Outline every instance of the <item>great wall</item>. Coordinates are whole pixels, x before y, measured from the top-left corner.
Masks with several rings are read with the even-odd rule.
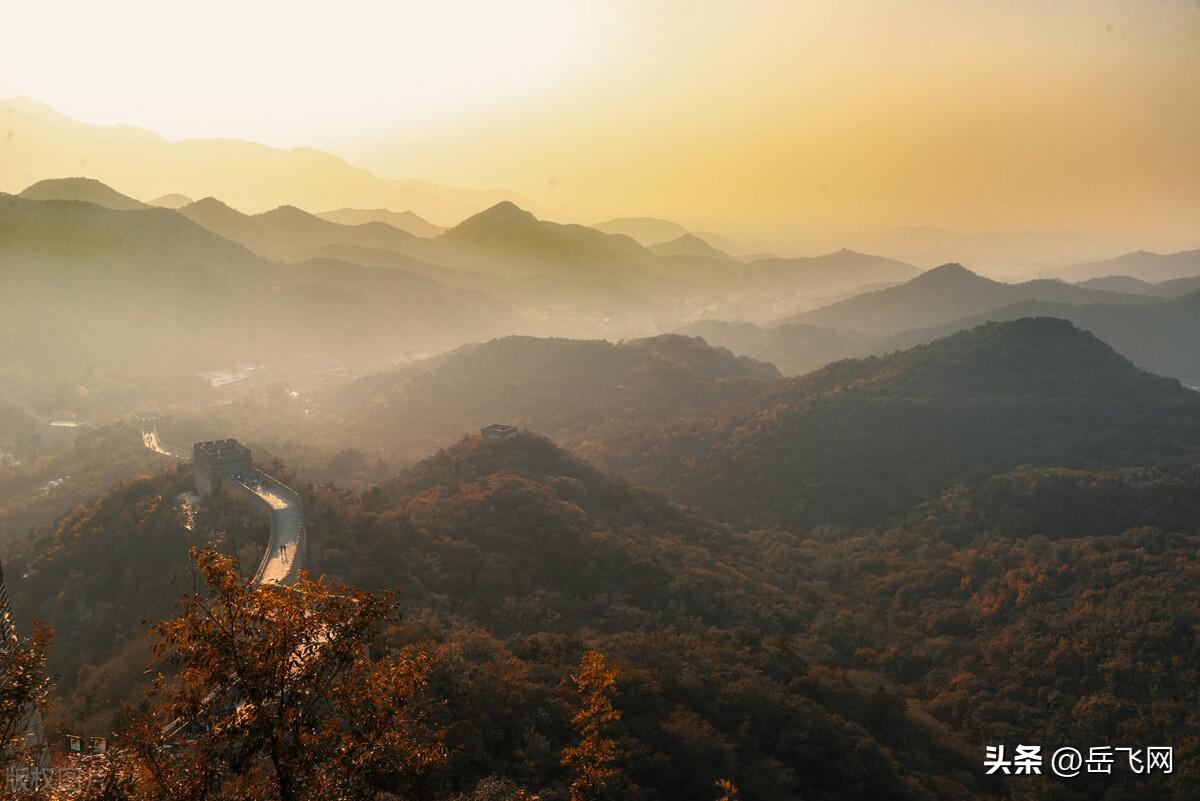
[[[197,493],[202,497],[221,492],[245,498],[270,518],[270,533],[266,547],[253,576],[255,585],[286,586],[293,582],[304,565],[306,544],[302,497],[291,488],[253,465],[251,451],[233,439],[195,443],[191,452],[165,444],[158,433],[156,423],[143,422],[142,434],[143,444],[150,450],[181,461],[190,459],[194,469]]]

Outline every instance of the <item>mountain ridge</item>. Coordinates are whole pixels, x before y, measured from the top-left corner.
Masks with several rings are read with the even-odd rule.
[[[649,250],[659,255],[666,256],[693,256],[729,260],[734,260],[731,255],[715,247],[700,236],[690,233],[686,233],[677,238],[648,246]]]
[[[773,383],[743,409],[722,416],[688,421],[628,445],[600,466],[741,525],[799,528],[832,524],[875,525],[958,482],[969,482],[1022,464],[1079,467],[1149,464],[1200,453],[1200,395],[1183,387],[1179,381],[1143,372],[1095,337],[1062,319],[1024,318],[1010,322],[985,324],[917,347],[883,356],[837,362],[812,373]]]
[[[88,202],[115,210],[147,209],[151,206],[119,192],[96,179],[79,176],[66,178],[44,179],[28,186],[17,195],[29,200],[55,200]]]
[[[862,294],[816,309],[785,318],[780,323],[801,323],[860,331],[875,334],[893,334],[907,329],[944,324],[954,319],[1027,300],[1048,300],[1073,303],[1104,302],[1137,304],[1151,302],[1149,298],[1139,295],[1124,295],[1081,287],[1049,279],[1038,279],[1015,284],[1008,284],[984,277],[958,264],[950,263],[925,272],[903,284]]]
[[[321,218],[344,225],[356,225],[371,222],[385,223],[405,232],[424,238],[432,238],[446,232],[447,228],[433,224],[411,211],[393,211],[385,208],[375,209],[359,209],[343,208],[316,214]]]
[[[353,207],[360,208],[408,208],[431,220],[453,222],[507,198],[529,205],[530,201],[511,191],[462,189],[422,180],[394,180],[382,178],[328,153],[312,148],[282,149],[234,138],[170,140],[154,132],[130,126],[97,126],[79,122],[39,101],[20,98],[0,101],[0,111],[12,136],[6,144],[11,157],[0,163],[0,189],[14,190],[45,177],[70,174],[79,170],[81,153],[85,155],[88,173],[104,183],[122,186],[136,197],[157,197],[173,192],[193,197],[220,196],[236,207],[261,212],[290,202],[305,208]]]
[[[1126,275],[1149,282],[1158,283],[1175,279],[1184,279],[1200,276],[1200,249],[1163,254],[1142,250],[1127,253],[1109,260],[1079,264],[1057,271],[1056,275],[1067,280],[1080,281],[1112,275]]]

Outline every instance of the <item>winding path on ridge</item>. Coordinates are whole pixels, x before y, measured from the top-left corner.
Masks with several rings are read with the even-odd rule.
[[[306,548],[303,507],[301,496],[290,488],[256,468],[251,476],[243,476],[241,481],[227,475],[224,479],[240,485],[244,491],[266,507],[270,516],[270,534],[267,545],[253,578],[255,585],[288,586],[294,581],[303,565]],[[163,443],[154,425],[143,420],[142,437],[144,446],[151,451],[183,461],[191,460],[191,453]]]

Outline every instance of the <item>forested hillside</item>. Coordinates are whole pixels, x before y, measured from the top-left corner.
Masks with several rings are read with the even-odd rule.
[[[359,497],[327,487],[308,489],[311,568],[357,586],[396,588],[404,620],[388,633],[390,641],[421,648],[433,657],[432,690],[447,700],[437,719],[446,728],[450,759],[439,781],[466,790],[493,773],[560,799],[566,777],[557,755],[572,741],[568,720],[575,702],[565,683],[586,648],[604,652],[618,673],[618,765],[633,798],[711,797],[714,780],[729,777],[751,798],[987,798],[987,787],[966,744],[868,675],[852,676],[819,664],[797,648],[795,633],[817,614],[821,601],[810,592],[785,591],[759,549],[774,538],[781,556],[799,546],[791,536],[743,535],[576,461],[544,439],[524,434],[509,443],[467,439]],[[182,475],[135,481],[74,514],[10,565],[30,577],[13,583],[14,603],[55,623],[65,648],[51,664],[62,673],[63,717],[100,725],[121,701],[135,703],[147,646],[137,621],[167,615],[180,583],[187,584],[185,548],[219,533],[247,559],[262,532],[240,506],[221,500],[205,505],[192,533],[183,528],[172,499],[188,482]]]
[[[1200,450],[1200,396],[1175,381],[1142,372],[1099,340],[1061,320],[1041,318],[986,325],[890,356],[839,362],[811,374],[774,383],[745,408],[729,415],[680,423],[664,433],[633,440],[626,451],[612,451],[600,462],[626,476],[739,523],[800,529],[831,524],[876,525],[959,482],[973,482],[1018,465],[1088,467],[1148,465],[1176,458],[1194,458]]]
[[[425,454],[450,438],[494,422],[505,422],[537,430],[587,455],[609,440],[694,414],[716,412],[748,399],[780,376],[775,367],[708,346],[698,338],[666,335],[614,344],[610,342],[511,337],[464,347],[422,363],[368,376],[320,395],[317,401],[335,416],[338,438],[367,452],[391,455]]]
[[[493,774],[556,799],[565,777],[557,756],[570,741],[568,676],[587,648],[603,652],[618,674],[619,766],[634,798],[708,797],[714,779],[728,778],[753,798],[983,798],[1016,790],[978,775],[983,741],[1098,742],[1141,743],[1195,725],[1197,657],[1191,611],[1200,600],[1191,557],[1200,541],[1200,467],[1182,464],[1113,469],[1022,468],[949,489],[883,527],[799,532],[738,530],[599,472],[539,437],[525,433],[511,442],[467,438],[360,496],[327,486],[306,489],[312,570],[357,587],[396,589],[403,620],[385,633],[389,642],[431,655],[431,692],[447,700],[436,721],[445,727],[451,757],[436,779],[443,787],[468,789]],[[252,565],[264,533],[247,508],[219,497],[204,504],[192,533],[184,528],[173,497],[191,484],[185,472],[131,482],[70,516],[7,565],[15,605],[54,622],[59,634],[51,666],[60,673],[58,720],[102,726],[123,703],[137,703],[148,653],[142,624],[164,616],[188,579],[186,549],[216,537]],[[1073,801],[1116,791],[1185,799],[1193,770],[1187,766],[1173,776],[1093,778],[1067,785],[1046,782],[1032,797]],[[1192,756],[1192,741],[1176,741],[1178,765]]]

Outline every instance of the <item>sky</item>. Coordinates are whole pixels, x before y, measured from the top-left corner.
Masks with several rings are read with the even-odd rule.
[[[238,137],[283,147],[319,146],[381,175],[519,192],[558,217],[588,222],[615,216],[653,214],[770,243],[790,237],[837,239],[895,225],[936,225],[965,231],[1030,229],[1128,233],[1159,241],[1195,239],[1200,219],[1200,0],[811,0],[724,2],[653,0],[522,2],[258,2],[213,0],[202,5],[134,0],[50,2],[10,4],[0,36],[0,97],[28,95],[84,122],[137,124],[171,137]]]

